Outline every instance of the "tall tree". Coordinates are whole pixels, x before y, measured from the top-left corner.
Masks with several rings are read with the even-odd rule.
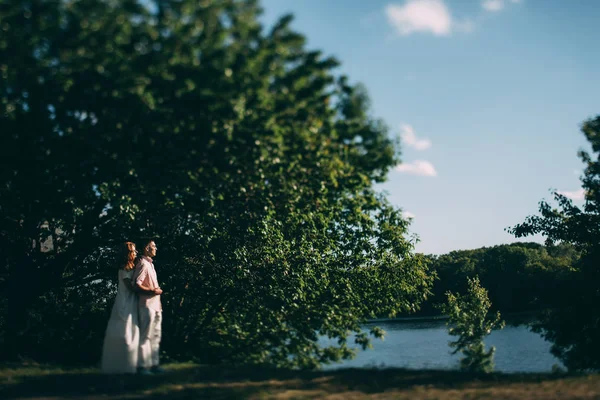
[[[406,237],[408,225],[399,212],[373,189],[399,161],[397,144],[390,139],[383,123],[371,117],[366,92],[335,73],[338,61],[305,48],[305,38],[290,28],[291,16],[285,16],[266,32],[257,20],[261,9],[254,0],[162,1],[55,1],[5,2],[0,7],[0,97],[2,109],[0,155],[7,165],[1,172],[0,205],[3,262],[2,291],[7,301],[3,349],[30,356],[56,358],[75,343],[88,350],[73,356],[94,359],[99,353],[107,306],[112,303],[112,246],[118,241],[142,237],[155,237],[160,251],[156,261],[165,292],[164,347],[170,355],[213,361],[253,362],[312,367],[353,354],[345,339],[354,331],[359,345],[369,346],[368,332],[361,332],[361,323],[370,316],[415,311],[432,286],[425,259],[412,254],[413,244]],[[320,348],[319,334],[340,339],[338,347]]]
[[[540,202],[539,215],[530,216],[523,223],[509,229],[515,236],[520,237],[535,234],[540,234],[546,237],[548,243],[563,242],[572,244],[583,253],[580,260],[576,263],[565,288],[548,300],[549,309],[541,323],[534,327],[553,343],[552,350],[565,364],[571,370],[600,369],[600,345],[597,339],[600,334],[600,312],[598,306],[600,299],[600,138],[600,116],[583,122],[582,131],[591,145],[592,153],[581,150],[579,155],[586,167],[581,181],[585,196],[585,201],[582,207],[576,206],[572,200],[556,192],[554,195],[558,208],[545,201]]]

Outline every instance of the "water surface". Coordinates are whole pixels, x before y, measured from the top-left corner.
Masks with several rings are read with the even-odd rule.
[[[324,369],[333,369],[343,367],[399,367],[417,369],[452,369],[457,368],[461,355],[452,355],[448,342],[455,339],[448,334],[445,321],[441,320],[434,321],[388,322],[381,322],[374,324],[365,324],[365,330],[377,325],[386,331],[385,340],[372,339],[373,348],[365,351],[359,351],[355,358],[341,363],[325,366]],[[491,345],[496,347],[495,359],[495,370],[503,372],[550,372],[554,364],[562,366],[559,360],[550,353],[551,343],[547,342],[538,334],[531,332],[525,324],[517,326],[507,326],[501,330],[492,332],[485,340],[486,349]],[[337,343],[324,337],[323,344]]]

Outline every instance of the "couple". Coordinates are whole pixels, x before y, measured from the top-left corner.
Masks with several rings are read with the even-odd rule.
[[[101,368],[103,373],[130,373],[151,374],[165,371],[159,366],[159,347],[161,338],[162,310],[160,295],[162,291],[158,284],[156,272],[152,260],[156,256],[157,248],[154,240],[149,240],[144,243],[142,256],[136,260],[137,252],[135,244],[131,242],[127,242],[122,245],[118,275],[118,291],[105,334],[102,357]]]

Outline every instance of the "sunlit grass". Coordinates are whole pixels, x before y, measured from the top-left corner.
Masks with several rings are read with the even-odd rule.
[[[591,399],[600,398],[600,375],[528,374],[472,374],[453,371],[391,369],[347,369],[331,371],[297,371],[250,367],[241,368],[206,366],[189,363],[166,364],[167,373],[154,376],[120,375],[104,375],[96,368],[71,368],[48,365],[13,365],[5,364],[0,366],[0,398],[49,396],[88,399],[100,397],[110,399],[144,396],[181,399],[212,398],[286,399],[303,398],[373,399],[387,398],[412,399],[416,398],[449,399],[495,398],[512,399]]]

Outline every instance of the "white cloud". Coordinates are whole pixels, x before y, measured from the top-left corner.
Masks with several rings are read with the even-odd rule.
[[[556,192],[564,196],[573,200],[584,200],[585,198],[585,193],[584,189],[580,189],[576,191],[560,191]]]
[[[385,9],[388,20],[400,35],[404,36],[419,32],[424,32],[431,33],[437,36],[446,36],[450,34],[452,29],[452,18],[448,9],[442,0],[407,0],[404,5],[390,4]]]
[[[437,172],[432,164],[428,161],[421,160],[417,160],[410,163],[403,163],[399,165],[394,169],[399,172],[411,174],[411,175],[428,176],[432,177],[437,176]]]
[[[416,216],[412,213],[408,211],[404,211],[403,210],[402,215],[405,219],[414,219]]]
[[[426,139],[417,139],[416,135],[412,126],[406,124],[401,126],[401,136],[403,141],[407,146],[412,147],[418,150],[424,150],[430,148],[432,144],[430,140]]]
[[[485,0],[482,2],[482,6],[486,11],[495,12],[502,10],[504,7],[504,0]]]
[[[502,10],[509,1],[514,4],[518,4],[522,2],[522,0],[483,0],[481,3],[483,9],[490,12],[497,12]]]
[[[437,36],[448,36],[455,32],[470,33],[475,30],[476,24],[472,18],[467,17],[457,21],[452,15],[448,7],[443,0],[405,0],[403,4],[391,3],[385,7],[385,13],[389,22],[400,36],[406,36],[416,33],[430,33]],[[481,7],[488,12],[498,12],[504,9],[509,3],[516,4],[520,4],[524,0],[481,0]]]
[[[464,20],[454,23],[454,29],[459,32],[466,33],[472,33],[475,29],[475,23],[473,20],[469,19],[464,19]]]

